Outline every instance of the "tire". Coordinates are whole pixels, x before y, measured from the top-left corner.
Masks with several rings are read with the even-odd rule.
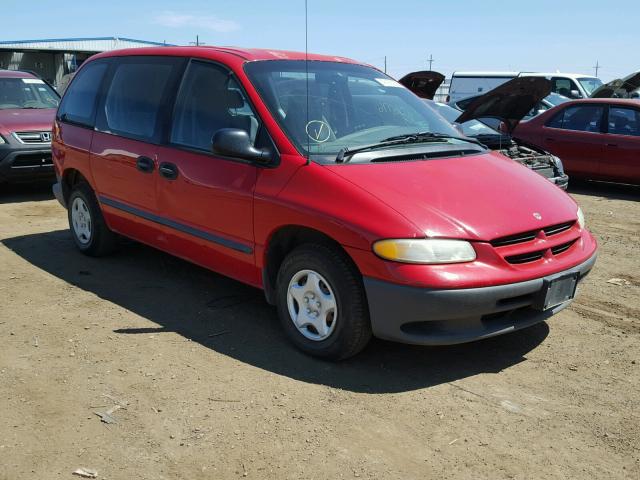
[[[284,260],[279,270],[276,285],[277,307],[280,320],[287,336],[301,351],[314,356],[332,360],[341,360],[355,355],[366,346],[372,335],[367,302],[361,275],[342,253],[335,249],[319,244],[305,244],[292,251]]]
[[[69,227],[76,246],[85,255],[97,257],[107,255],[113,252],[117,246],[117,235],[110,230],[107,226],[94,193],[90,186],[85,183],[79,183],[74,186],[67,202]]]

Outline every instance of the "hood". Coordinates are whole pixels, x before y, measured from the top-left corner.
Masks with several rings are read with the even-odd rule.
[[[445,76],[439,72],[431,71],[420,71],[407,74],[398,81],[398,82],[420,97],[423,98],[432,100],[439,86],[443,83]]]
[[[7,134],[17,131],[51,131],[55,119],[56,109],[0,109],[0,133]]]
[[[496,152],[490,152],[485,154],[425,161],[351,164],[326,166],[333,172],[375,196],[382,202],[401,214],[427,236],[488,241],[497,238],[574,220],[576,216],[577,205],[569,196],[542,176]]]
[[[640,89],[640,70],[623,78],[614,80],[598,88],[591,94],[591,98],[630,98],[631,94],[632,93]]]
[[[477,119],[485,117],[492,117],[502,120],[506,125],[510,134],[520,121],[543,99],[551,92],[552,86],[551,81],[543,77],[517,77],[499,86],[483,95],[477,97],[467,105],[464,111],[456,121],[458,123],[463,123],[472,119]]]

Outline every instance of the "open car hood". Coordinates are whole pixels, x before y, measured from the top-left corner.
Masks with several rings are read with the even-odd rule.
[[[431,71],[420,71],[410,73],[401,78],[398,82],[420,97],[423,98],[432,100],[439,86],[443,83],[445,76],[439,72]]]
[[[499,119],[505,123],[510,134],[519,122],[543,99],[551,92],[552,86],[551,81],[543,77],[517,77],[476,98],[470,103],[462,114],[456,119],[456,123],[463,123],[470,120],[490,117]]]
[[[629,98],[632,92],[640,89],[640,71],[637,71],[621,79],[614,80],[598,88],[591,94],[591,98]]]

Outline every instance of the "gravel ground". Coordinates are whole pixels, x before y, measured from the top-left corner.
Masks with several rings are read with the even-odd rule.
[[[328,479],[362,477],[375,479],[476,478],[640,479],[640,188],[580,184],[572,190],[601,246],[599,260],[573,305],[548,322],[516,333],[460,347],[422,348],[375,341],[359,356],[337,365],[301,355],[288,344],[278,325],[275,310],[265,303],[260,292],[133,242],[111,257],[93,260],[76,252],[68,233],[65,212],[44,188],[11,187],[0,194],[0,480],[70,478],[79,466],[97,470],[100,479]]]

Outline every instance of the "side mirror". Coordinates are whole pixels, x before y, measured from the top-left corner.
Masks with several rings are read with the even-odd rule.
[[[583,97],[582,96],[578,90],[571,90],[570,93],[570,97],[574,99],[578,99]]]
[[[228,128],[224,128],[215,132],[212,139],[212,153],[225,157],[237,158],[252,161],[261,164],[268,164],[272,159],[272,154],[270,150],[266,149],[258,149],[252,146],[249,135],[246,131],[240,129]]]

